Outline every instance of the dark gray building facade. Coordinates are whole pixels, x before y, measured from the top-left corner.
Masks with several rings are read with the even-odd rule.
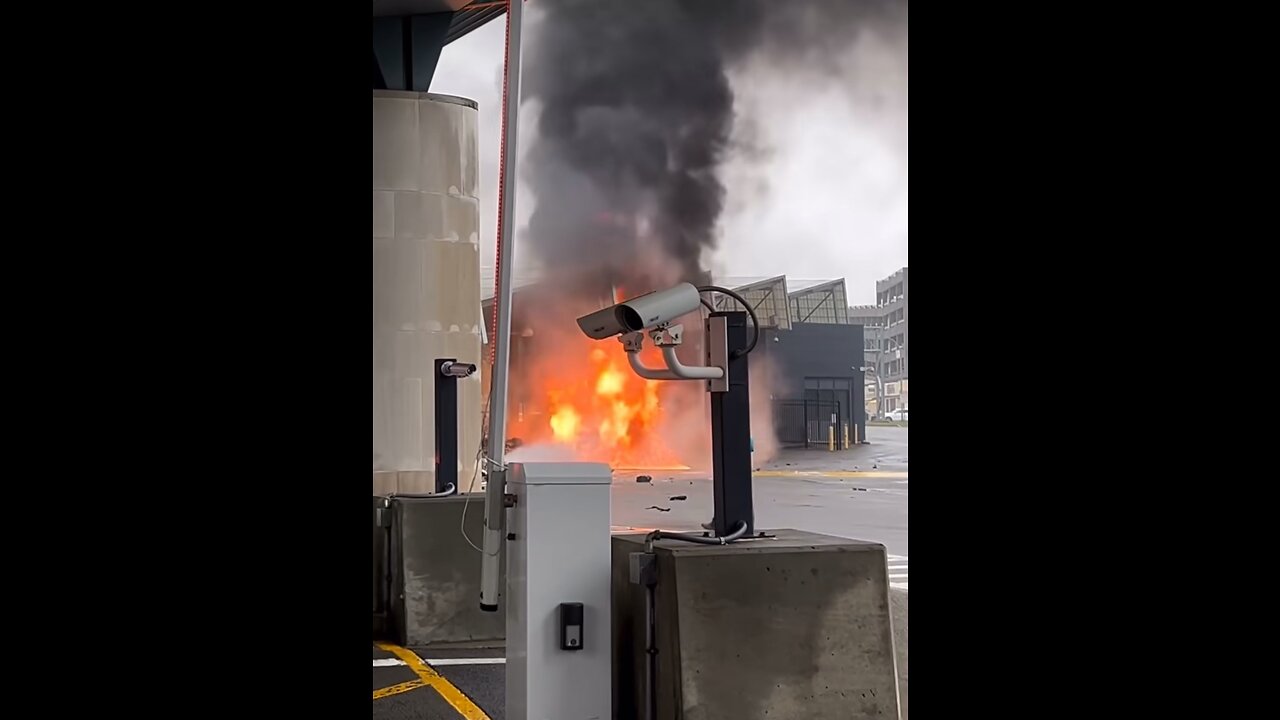
[[[718,283],[732,288],[753,307],[763,329],[760,344],[753,353],[753,368],[770,368],[773,376],[773,426],[782,445],[826,447],[834,436],[837,448],[844,446],[846,429],[850,444],[867,438],[863,365],[863,328],[850,323],[849,298],[844,279],[804,279],[777,275],[771,278],[718,278]],[[741,309],[740,304],[725,296],[715,296],[717,309]]]
[[[775,430],[781,443],[790,446],[823,446],[827,441],[829,428],[833,428],[837,447],[842,447],[846,428],[852,443],[866,438],[866,421],[863,373],[859,369],[863,360],[863,328],[859,325],[792,322],[790,329],[764,328],[760,346],[753,356],[754,367],[771,366],[774,381],[773,394]]]
[[[863,327],[851,324],[845,279],[803,279],[780,276],[768,278],[719,278],[718,283],[735,289],[754,308],[763,328],[761,341],[753,355],[753,367],[771,370],[775,430],[781,443],[788,446],[826,446],[834,433],[835,445],[842,447],[847,433],[850,444],[865,439],[865,412]],[[737,302],[725,296],[716,296],[717,309],[741,309]]]
[[[880,368],[886,384],[886,400],[896,396],[900,398],[902,407],[907,405],[906,386],[909,367],[909,336],[908,269],[904,267],[886,279],[877,282],[877,307],[883,310],[884,323],[883,336],[884,345],[880,362]],[[890,392],[890,384],[899,385],[897,393]]]

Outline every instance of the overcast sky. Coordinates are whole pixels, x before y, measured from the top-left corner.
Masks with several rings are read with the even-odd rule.
[[[801,78],[771,74],[766,57],[737,70],[732,76],[738,127],[758,152],[731,156],[721,172],[727,192],[726,210],[720,222],[719,250],[708,262],[716,275],[769,276],[784,274],[798,278],[846,278],[850,304],[874,303],[874,283],[908,264],[907,39],[864,35],[852,40],[839,77]],[[431,91],[473,98],[479,104],[480,182],[482,264],[492,267],[496,233],[497,187],[505,16],[499,18],[444,48]],[[517,228],[528,219],[532,197],[517,190]],[[532,115],[521,115],[521,138],[531,136]]]

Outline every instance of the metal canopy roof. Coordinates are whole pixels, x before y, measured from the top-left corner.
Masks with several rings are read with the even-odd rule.
[[[431,14],[445,12],[454,12],[445,40],[445,45],[462,37],[504,13],[507,5],[506,0],[373,0],[373,17],[386,17]]]
[[[456,11],[474,2],[474,0],[372,0],[374,17],[398,16]]]
[[[827,286],[843,283],[843,278],[827,279],[812,279],[792,278],[788,277],[788,284],[789,294],[794,295],[820,289],[826,289]]]

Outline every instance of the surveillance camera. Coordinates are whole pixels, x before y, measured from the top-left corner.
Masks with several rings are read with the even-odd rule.
[[[476,364],[453,362],[446,362],[441,365],[440,372],[447,377],[464,378],[468,377],[476,371]]]
[[[666,290],[645,294],[618,304],[618,318],[628,332],[639,332],[668,324],[682,316],[696,310],[700,304],[700,296],[696,288],[688,283],[682,283]]]
[[[577,322],[581,330],[590,338],[594,340],[600,340],[617,335],[625,334],[627,331],[618,318],[618,306],[614,305],[600,310],[579,318]]]
[[[669,289],[645,294],[589,314],[578,319],[579,328],[589,337],[597,340],[628,333],[639,332],[668,324],[680,317],[697,309],[701,301],[697,288],[688,283],[682,283]]]

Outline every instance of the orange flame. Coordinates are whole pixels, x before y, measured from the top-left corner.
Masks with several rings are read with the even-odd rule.
[[[535,386],[531,401],[542,400],[545,404],[540,413],[533,413],[518,432],[526,442],[551,441],[571,449],[578,460],[607,463],[616,468],[686,468],[668,446],[661,433],[663,418],[662,383],[639,378],[630,368],[623,349],[617,345],[607,348],[598,342],[576,339],[563,341],[555,358],[546,358],[530,380]],[[645,348],[646,365],[661,365],[660,356],[655,348]]]
[[[569,405],[563,405],[554,412],[549,420],[555,438],[561,442],[570,442],[577,436],[580,423],[580,417],[574,408]]]

